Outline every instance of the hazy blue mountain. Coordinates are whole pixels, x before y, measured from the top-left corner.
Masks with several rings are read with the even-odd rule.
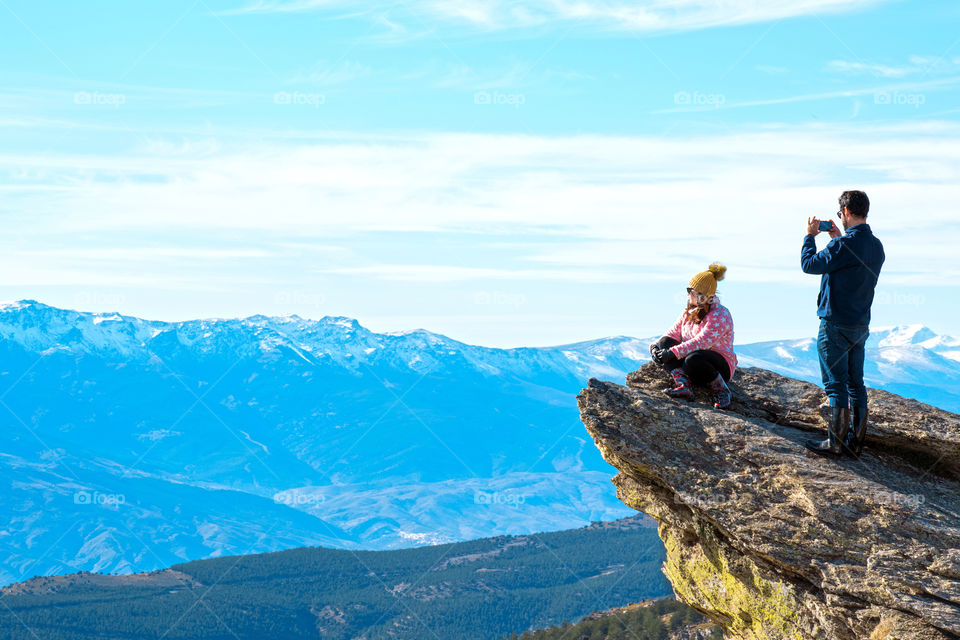
[[[188,559],[315,545],[380,548],[567,528],[630,514],[609,488],[610,471],[580,426],[574,397],[588,376],[621,377],[646,355],[645,341],[617,338],[546,349],[501,350],[470,346],[424,331],[375,335],[351,319],[252,318],[163,323],[111,314],[79,313],[26,301],[0,307],[0,478],[4,484],[0,538],[6,560],[0,566],[0,583],[51,572],[144,570]]]
[[[117,315],[81,313],[23,301],[0,306],[0,541],[0,585],[47,572],[148,570],[191,559],[276,550],[305,545],[379,549],[576,527],[633,513],[617,501],[609,480],[614,470],[603,462],[580,423],[574,397],[590,376],[617,380],[647,360],[649,339],[618,337],[547,348],[497,349],[468,345],[424,330],[383,334],[373,333],[349,318],[254,317],[165,323]],[[871,339],[869,383],[955,410],[960,403],[960,342],[916,326],[876,332]],[[739,346],[742,361],[806,379],[820,379],[811,339]]]

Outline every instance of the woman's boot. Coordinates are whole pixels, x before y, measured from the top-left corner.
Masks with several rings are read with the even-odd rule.
[[[718,374],[716,378],[709,384],[710,388],[715,392],[716,396],[714,407],[718,409],[722,409],[727,408],[730,404],[732,397],[731,391],[720,374]]]
[[[682,368],[679,367],[674,369],[670,372],[676,385],[674,389],[669,389],[663,390],[666,394],[672,397],[690,400],[694,398],[693,390],[689,378]]]

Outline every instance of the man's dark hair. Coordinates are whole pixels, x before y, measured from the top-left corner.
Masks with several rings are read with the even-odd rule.
[[[850,214],[856,217],[862,218],[866,218],[868,213],[870,204],[867,196],[865,192],[857,190],[847,191],[842,193],[839,199],[840,207],[849,209]]]

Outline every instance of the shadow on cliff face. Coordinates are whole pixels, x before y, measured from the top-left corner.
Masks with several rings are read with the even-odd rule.
[[[755,368],[740,369],[733,380],[734,401],[728,411],[715,411],[707,391],[690,403],[663,396],[670,379],[650,364],[629,375],[625,386],[593,380],[578,398],[583,420],[605,459],[621,471],[614,480],[621,501],[656,518],[669,555],[663,568],[680,598],[723,625],[734,638],[939,639],[960,637],[960,416],[882,391],[871,390],[870,436],[862,459],[823,459],[806,452],[801,443],[813,432],[826,430],[826,399],[820,387]]]

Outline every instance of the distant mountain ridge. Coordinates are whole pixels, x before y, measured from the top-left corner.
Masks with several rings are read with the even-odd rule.
[[[923,325],[916,324],[872,329],[866,345],[865,380],[869,387],[879,388],[953,411],[960,411],[960,339],[937,334]],[[802,339],[772,341],[737,346],[737,354],[745,365],[767,368],[782,374],[820,384],[821,377],[816,349],[816,337]]]
[[[650,339],[616,337],[545,348],[498,349],[469,345],[423,330],[375,334],[350,318],[265,317],[158,322],[110,313],[83,313],[22,301],[0,305],[0,412],[0,542],[6,559],[0,566],[0,585],[36,575],[84,570],[122,572],[147,570],[198,558],[269,551],[306,545],[379,549],[575,527],[630,514],[609,488],[610,470],[583,433],[573,398],[590,377],[618,380],[647,360]],[[959,407],[960,342],[919,327],[903,327],[873,334],[867,382],[947,408]],[[738,346],[741,361],[806,379],[820,379],[811,339]]]
[[[362,363],[382,363],[384,351],[391,355],[391,362],[417,370],[423,354],[432,352],[459,355],[469,363],[493,373],[499,372],[491,363],[498,363],[525,370],[544,365],[584,375],[620,372],[623,365],[647,358],[648,340],[619,336],[550,347],[501,349],[470,345],[422,329],[374,334],[354,319],[329,315],[318,320],[305,319],[295,315],[272,317],[257,315],[244,318],[191,320],[179,322],[152,321],[113,313],[89,313],[61,309],[30,300],[0,303],[0,339],[11,341],[36,352],[52,349],[67,349],[81,353],[146,358],[154,357],[155,346],[170,346],[165,338],[176,337],[182,347],[188,347],[204,355],[225,347],[250,350],[255,338],[263,350],[289,348],[304,358],[354,369]]]
[[[6,490],[0,498],[0,542],[6,552],[0,568],[0,584],[50,572],[144,570],[198,558],[309,546],[387,548],[567,528],[629,514],[608,491],[606,466],[581,434],[572,399],[585,377],[621,375],[647,350],[642,340],[602,340],[550,349],[499,350],[466,345],[426,331],[376,335],[350,319],[252,318],[164,323],[108,313],[82,313],[26,301],[0,306],[0,480]]]

